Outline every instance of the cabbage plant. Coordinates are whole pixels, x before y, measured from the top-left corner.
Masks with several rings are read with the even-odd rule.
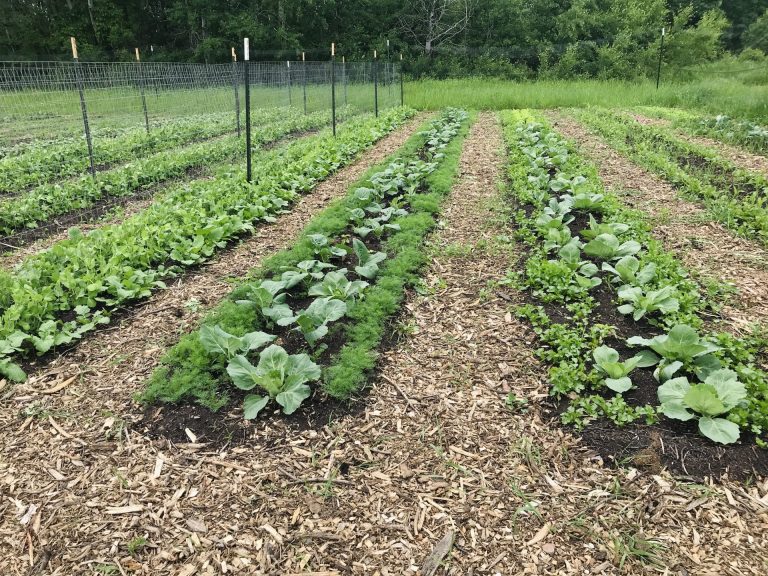
[[[739,440],[739,426],[723,417],[729,411],[746,400],[747,392],[743,383],[739,382],[734,371],[726,369],[720,369],[709,374],[703,383],[691,384],[686,377],[672,378],[658,388],[658,397],[661,404],[660,411],[669,418],[685,421],[697,418],[699,431],[705,436],[718,443],[729,444]]]
[[[615,392],[622,393],[628,391],[632,386],[632,382],[629,375],[633,370],[641,365],[643,360],[642,356],[637,355],[625,361],[620,361],[620,354],[614,349],[604,345],[597,348],[593,351],[593,356],[595,363],[595,367],[601,374],[605,375],[604,382],[607,387]]]
[[[635,321],[636,321],[647,315],[657,311],[665,314],[679,310],[679,300],[674,296],[678,293],[673,286],[666,286],[660,289],[646,292],[640,287],[625,285],[618,289],[618,298],[622,301],[629,302],[618,307],[619,312],[626,315],[630,313]]]

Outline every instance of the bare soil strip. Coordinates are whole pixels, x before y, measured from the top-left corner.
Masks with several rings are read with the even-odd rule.
[[[681,198],[673,186],[635,164],[615,151],[576,120],[558,113],[549,113],[555,128],[567,138],[577,143],[581,152],[597,164],[601,178],[607,188],[623,195],[627,204],[651,216],[654,235],[662,241],[667,249],[672,250],[690,270],[694,270],[706,278],[729,282],[738,291],[721,312],[726,328],[736,333],[747,332],[756,321],[768,326],[768,251],[758,244],[735,236],[721,225],[711,220],[701,206]]]
[[[252,444],[218,450],[195,437],[183,444],[145,438],[126,421],[137,416],[129,398],[158,359],[158,345],[193,319],[166,312],[162,302],[153,303],[154,318],[145,316],[117,330],[112,340],[102,333],[61,364],[50,394],[39,395],[40,384],[11,390],[0,413],[3,442],[0,474],[0,573],[24,574],[35,561],[43,561],[52,574],[87,574],[112,568],[123,574],[204,576],[224,573],[278,575],[553,574],[616,573],[625,554],[625,573],[646,573],[628,549],[640,550],[677,574],[762,574],[768,555],[768,484],[699,486],[677,483],[665,476],[607,469],[569,435],[542,420],[536,403],[547,391],[527,343],[533,338],[507,311],[512,294],[488,289],[487,281],[500,279],[514,256],[493,241],[507,230],[495,220],[496,183],[502,175],[501,134],[496,118],[484,113],[470,132],[461,163],[461,178],[444,212],[445,228],[433,239],[434,260],[425,281],[432,295],[409,298],[400,347],[385,354],[364,411],[315,430],[298,431],[280,422],[254,424]],[[504,406],[508,390],[531,401],[527,411],[514,413]],[[428,557],[443,564],[436,572],[418,571]],[[41,409],[20,420],[16,410],[35,405]],[[178,311],[183,298],[171,303]]]
[[[732,145],[704,136],[692,135],[680,129],[672,129],[677,137],[688,142],[713,149],[719,155],[733,163],[737,167],[747,171],[756,172],[768,178],[768,157],[756,154]],[[637,113],[632,113],[633,118],[640,124],[656,126],[669,127],[671,123],[667,120],[647,117]]]
[[[121,560],[131,539],[145,537],[151,543],[141,558],[157,546],[164,551],[137,574],[179,574],[184,558],[190,554],[186,538],[195,549],[203,539],[207,565],[221,567],[215,559],[235,541],[209,540],[197,524],[187,522],[173,511],[179,499],[196,507],[206,502],[211,530],[222,506],[238,500],[225,467],[223,476],[207,469],[205,445],[177,447],[154,443],[131,430],[130,422],[141,418],[131,396],[138,391],[168,345],[194,326],[204,311],[218,302],[231,290],[227,279],[243,275],[263,258],[291,244],[313,215],[347,192],[349,186],[367,170],[397,150],[426,118],[422,114],[380,141],[359,160],[320,184],[272,225],[259,227],[254,235],[152,297],[142,308],[115,326],[93,335],[79,346],[30,375],[29,382],[13,388],[0,379],[0,438],[0,574],[25,574],[32,562],[50,552],[50,570],[63,575],[93,573],[99,563],[111,563],[130,571],[140,565],[129,557]],[[225,481],[215,489],[229,494],[212,500],[207,483],[215,477]],[[229,531],[239,521],[227,512],[217,519]],[[33,504],[36,508],[28,521],[16,513],[22,507],[29,511]],[[253,461],[254,453],[249,448],[246,461],[239,469]],[[243,480],[259,483],[258,473]],[[192,509],[184,511],[195,518],[199,515]],[[256,539],[251,538],[247,547],[253,549]],[[165,566],[161,572],[149,566]],[[167,458],[160,453],[169,450]]]

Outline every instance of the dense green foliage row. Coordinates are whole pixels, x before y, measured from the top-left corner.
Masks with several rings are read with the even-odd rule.
[[[220,139],[202,142],[183,147],[163,151],[134,161],[109,171],[98,173],[95,178],[85,175],[75,180],[46,184],[0,202],[0,234],[10,234],[23,228],[34,228],[52,217],[76,210],[87,209],[104,198],[127,196],[142,188],[182,176],[193,167],[211,164],[231,159],[243,153],[244,139],[231,134]],[[259,114],[259,127],[254,129],[252,145],[256,147],[279,139],[291,133],[317,128],[328,124],[331,120],[326,112],[318,112],[306,115],[295,109],[279,109],[275,111],[264,111]]]
[[[768,179],[757,173],[742,170],[713,150],[684,140],[675,136],[669,128],[656,126],[642,125],[629,115],[614,112],[589,110],[573,111],[575,116],[600,134],[610,145],[680,188],[687,196],[704,204],[713,218],[740,235],[768,246]]]
[[[764,443],[768,429],[768,378],[753,362],[757,347],[766,344],[758,339],[737,339],[726,333],[704,333],[702,315],[712,303],[705,299],[682,265],[653,238],[641,214],[625,208],[617,197],[603,189],[595,168],[579,157],[570,146],[537,118],[525,112],[510,112],[503,115],[505,139],[509,148],[511,198],[519,208],[514,214],[518,237],[528,249],[524,270],[510,275],[510,280],[530,294],[535,303],[520,307],[517,312],[532,323],[539,338],[538,356],[550,366],[551,395],[570,400],[562,420],[581,426],[595,418],[607,418],[620,425],[639,419],[655,423],[661,414],[672,419],[697,422],[700,433],[717,442],[730,443],[738,440],[740,430],[755,433],[758,443]],[[645,375],[643,386],[656,386],[658,404],[639,404],[631,399],[641,372]],[[598,297],[598,293],[610,297],[610,305]],[[607,320],[622,315],[627,320]]]
[[[76,339],[99,323],[108,322],[108,312],[123,303],[149,296],[152,289],[163,286],[163,279],[175,275],[183,268],[206,260],[236,236],[252,230],[255,222],[268,221],[285,209],[301,193],[312,189],[317,182],[349,162],[412,114],[409,109],[392,109],[378,118],[360,118],[341,125],[336,139],[326,131],[261,155],[251,184],[246,181],[242,169],[235,169],[214,179],[196,181],[170,190],[144,211],[118,224],[97,229],[85,236],[73,229],[69,239],[23,261],[13,274],[0,273],[0,372],[17,380],[24,376],[10,359],[35,351],[39,354]]]
[[[163,358],[163,366],[153,374],[143,400],[173,402],[194,401],[216,410],[228,402],[234,389],[260,392],[245,396],[245,418],[252,418],[274,398],[289,415],[313,392],[307,384],[322,380],[325,393],[337,398],[347,398],[364,385],[366,375],[375,365],[377,347],[386,330],[387,320],[398,310],[406,284],[416,281],[416,274],[426,260],[422,245],[425,234],[434,226],[441,200],[449,191],[466,131],[464,111],[447,110],[423,132],[411,137],[393,160],[357,182],[346,197],[315,217],[292,248],[277,254],[251,274],[252,279],[239,286],[203,323],[199,330],[186,336]],[[328,350],[328,342],[335,342],[333,350]]]
[[[485,0],[479,4],[470,0],[433,1],[363,0],[317,2],[313,0],[229,2],[222,0],[129,0],[117,3],[38,1],[33,10],[22,0],[1,0],[0,11],[4,16],[4,34],[0,35],[0,54],[22,59],[68,58],[68,36],[78,37],[83,58],[98,60],[132,60],[134,46],[142,47],[146,59],[228,62],[231,46],[241,47],[243,37],[249,37],[256,57],[282,60],[306,50],[312,59],[327,58],[330,42],[336,42],[341,53],[351,60],[370,55],[376,47],[384,54],[387,38],[394,50],[411,52],[407,61],[413,73],[440,77],[481,74],[508,77],[526,76],[532,71],[559,78],[590,77],[626,78],[653,74],[661,26],[667,26],[667,63],[680,68],[719,56],[722,44],[731,51],[749,47],[767,50],[763,30],[768,28],[765,3],[761,0],[648,0],[628,3],[624,0]]]
[[[153,129],[148,135],[143,126],[127,130],[112,138],[103,138],[96,141],[94,148],[94,161],[97,166],[128,160],[134,157],[169,149],[197,140],[214,137],[234,130],[233,114],[213,114],[173,120]],[[66,177],[85,173],[90,167],[85,140],[83,136],[62,139],[54,142],[36,142],[24,145],[22,153],[16,153],[12,148],[0,160],[0,195],[17,192],[29,186],[42,184],[56,177]],[[282,116],[285,112],[275,111],[264,117],[257,118],[257,122],[270,122]]]
[[[736,119],[723,114],[712,117],[702,117],[690,111],[677,109],[671,109],[656,107],[642,107],[637,110],[653,117],[670,120],[673,128],[680,129],[690,134],[707,136],[723,142],[740,146],[759,154],[768,154],[768,128],[749,121]]]

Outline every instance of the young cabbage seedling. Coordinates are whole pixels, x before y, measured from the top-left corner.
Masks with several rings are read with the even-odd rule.
[[[637,336],[629,338],[626,343],[632,346],[645,346],[649,348],[640,352],[643,357],[643,367],[658,365],[654,375],[658,381],[664,382],[672,377],[683,366],[691,366],[699,378],[703,380],[712,372],[721,368],[721,362],[711,353],[718,351],[720,347],[700,338],[696,330],[688,325],[677,325],[670,330],[668,334],[657,336],[651,339],[647,339]]]
[[[277,323],[282,326],[287,326],[293,323],[297,324],[299,329],[302,333],[309,344],[314,347],[317,341],[326,335],[329,331],[327,324],[340,319],[347,313],[347,305],[344,301],[328,297],[324,298],[317,298],[304,310],[299,311],[295,316],[281,318]]]
[[[207,352],[214,354],[221,354],[230,359],[237,355],[246,353],[257,349],[275,340],[276,336],[259,331],[248,333],[240,337],[231,334],[222,329],[219,325],[204,325],[200,328],[199,335],[200,342]]]
[[[601,373],[606,375],[604,382],[607,387],[615,392],[622,393],[628,391],[632,386],[632,382],[629,375],[633,370],[641,365],[643,360],[642,356],[637,355],[623,362],[619,360],[620,356],[617,350],[604,345],[597,348],[593,351],[593,357],[595,361],[595,368]]]
[[[635,256],[626,256],[622,258],[613,266],[606,262],[602,262],[602,270],[610,273],[614,275],[613,281],[618,282],[628,285],[637,286],[642,286],[654,279],[656,272],[656,264],[652,262],[640,268],[640,262]]]
[[[658,388],[658,397],[661,404],[660,409],[669,418],[685,421],[697,418],[699,431],[705,436],[718,443],[729,444],[739,440],[739,425],[722,417],[729,411],[747,399],[747,392],[744,384],[738,381],[736,372],[726,369],[720,369],[710,373],[702,384],[690,384],[687,378],[681,377],[670,379]]]
[[[322,370],[305,354],[289,355],[281,346],[271,345],[260,353],[258,365],[254,367],[245,356],[240,355],[233,357],[226,369],[236,387],[249,392],[257,386],[266,392],[266,397],[250,393],[244,400],[244,418],[254,419],[272,398],[283,407],[284,414],[292,414],[312,392],[306,382],[319,380]]]
[[[611,234],[600,234],[584,246],[584,250],[587,255],[604,260],[614,260],[638,253],[642,246],[637,242],[632,240],[621,243],[615,235]]]
[[[631,314],[635,321],[639,320],[646,315],[658,311],[664,314],[679,310],[679,300],[674,296],[678,293],[673,286],[666,286],[658,290],[645,292],[639,287],[625,285],[619,288],[618,292],[618,296],[621,301],[628,301],[628,303],[618,307],[619,312],[623,314]]]

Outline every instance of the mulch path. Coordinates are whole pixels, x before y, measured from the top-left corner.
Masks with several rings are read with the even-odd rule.
[[[464,145],[459,179],[445,207],[441,227],[428,246],[433,261],[424,278],[424,296],[410,294],[399,324],[400,344],[384,353],[367,399],[350,414],[312,431],[274,420],[252,423],[252,442],[234,447],[209,444],[204,437],[181,443],[149,438],[133,425],[142,415],[129,399],[157,359],[159,342],[117,343],[112,352],[92,346],[78,381],[45,396],[34,386],[12,389],[0,418],[4,443],[0,467],[0,573],[24,574],[33,561],[43,559],[50,574],[87,574],[111,568],[121,574],[182,575],[246,574],[308,576],[365,575],[638,574],[763,574],[768,554],[768,483],[695,485],[675,481],[666,474],[608,468],[575,438],[543,418],[538,402],[547,395],[543,372],[531,355],[532,333],[508,311],[520,295],[488,285],[513,265],[515,256],[497,236],[509,233],[496,211],[500,200],[496,185],[503,176],[502,138],[497,118],[481,113]],[[160,332],[181,330],[181,320],[172,315],[151,324]],[[528,399],[530,405],[513,412],[504,404],[508,392]],[[48,411],[20,419],[17,412],[38,402]],[[657,565],[641,564],[630,549],[650,555]],[[147,543],[130,553],[128,543],[144,537]],[[130,355],[119,363],[117,353]]]
[[[720,313],[723,324],[722,328],[737,333],[748,333],[755,322],[768,325],[768,251],[757,243],[736,236],[720,224],[712,221],[701,206],[680,197],[674,186],[640,167],[608,146],[604,141],[579,122],[561,113],[552,112],[550,116],[556,129],[567,138],[577,143],[581,152],[598,165],[601,178],[607,188],[619,194],[628,205],[649,215],[655,236],[684,263],[687,268],[700,274],[704,277],[727,282],[733,285],[737,291]]]

